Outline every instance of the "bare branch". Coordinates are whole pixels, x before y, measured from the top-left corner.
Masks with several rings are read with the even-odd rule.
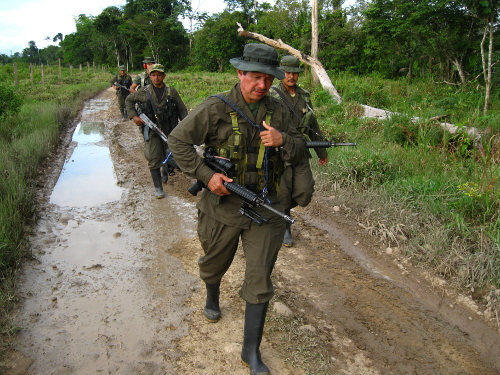
[[[319,80],[323,88],[330,93],[339,104],[342,102],[342,99],[333,85],[323,66],[320,61],[308,55],[304,54],[300,51],[282,42],[281,39],[276,40],[268,38],[260,34],[244,30],[240,23],[238,23],[238,35],[245,38],[259,41],[272,47],[277,49],[286,51],[291,55],[297,58],[307,65],[308,65],[313,69]]]

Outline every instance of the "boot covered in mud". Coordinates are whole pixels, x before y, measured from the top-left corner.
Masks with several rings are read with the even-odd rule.
[[[161,173],[160,169],[150,169],[151,174],[153,181],[155,189],[155,195],[157,199],[165,198],[165,194],[163,190],[161,178]]]
[[[166,184],[168,182],[169,176],[170,175],[166,166],[164,164],[161,168],[161,170],[162,182]]]
[[[127,120],[127,116],[126,109],[124,108],[122,108],[120,109],[122,117],[122,121],[126,121]]]
[[[269,302],[258,304],[251,304],[246,302],[244,333],[244,339],[241,357],[242,361],[245,365],[250,367],[250,375],[270,375],[270,370],[262,361],[259,348],[262,340],[264,325]]]
[[[213,322],[217,322],[221,316],[221,312],[219,304],[220,288],[220,280],[218,283],[214,284],[205,283],[207,292],[206,304],[204,308],[205,315],[208,321]]]
[[[290,247],[294,245],[293,238],[291,232],[291,224],[292,223],[286,222],[286,228],[283,240],[283,245],[289,247]],[[285,212],[286,215],[290,216],[290,209],[286,209]]]

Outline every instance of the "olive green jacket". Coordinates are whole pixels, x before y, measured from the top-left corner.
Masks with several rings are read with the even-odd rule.
[[[171,133],[169,139],[169,146],[179,167],[183,172],[207,185],[215,172],[203,162],[202,158],[196,151],[193,145],[205,145],[205,147],[217,147],[225,143],[233,132],[230,113],[235,110],[217,97],[209,97],[190,113]],[[284,162],[295,163],[301,160],[305,150],[305,139],[299,131],[290,126],[289,111],[278,101],[268,95],[261,100],[256,119],[252,114],[242,96],[239,82],[229,92],[225,94],[232,102],[236,103],[255,124],[260,124],[265,120],[267,112],[272,110],[271,125],[282,133],[283,139],[280,156]],[[238,213],[242,200],[232,195],[220,197],[205,190],[198,206],[201,211],[218,220],[228,225],[244,228],[248,228],[251,220]],[[247,140],[253,140],[259,137],[259,129],[249,124],[242,116],[238,115],[238,121],[239,129]],[[269,216],[269,212],[261,211],[264,216]]]
[[[132,78],[128,73],[124,76],[120,75],[121,74],[116,74],[110,81],[110,86],[114,86],[115,81],[116,82],[123,86],[127,89],[129,89],[132,84]],[[118,89],[115,94],[120,95],[127,96],[130,94],[124,89]]]
[[[161,100],[158,101],[154,92],[151,85],[149,85],[129,95],[126,100],[126,108],[128,116],[131,118],[138,115],[135,105],[135,103],[139,103],[148,101],[148,96],[146,90],[150,90],[152,98],[156,107],[161,108],[165,107],[167,99],[167,95],[170,87],[170,94],[177,104],[179,109],[179,116],[180,120],[184,119],[187,115],[188,111],[178,92],[174,87],[165,85],[166,86],[164,94]]]
[[[324,141],[320,128],[313,111],[313,107],[310,98],[310,93],[298,86],[296,86],[296,94],[293,98],[281,81],[277,86],[273,86],[282,92],[289,103],[291,103],[297,115],[295,115],[290,109],[290,118],[294,127],[299,129],[304,134],[312,141]],[[314,148],[318,158],[326,158],[328,155],[327,149],[323,148]],[[309,112],[312,112],[312,116],[306,129],[302,122],[304,115]],[[283,100],[279,94],[271,87],[270,94],[281,101],[282,101],[287,108],[290,108]]]

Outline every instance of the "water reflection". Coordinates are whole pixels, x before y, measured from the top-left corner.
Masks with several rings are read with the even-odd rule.
[[[103,122],[81,122],[74,131],[73,140],[77,144],[64,166],[61,174],[50,198],[50,202],[62,206],[78,207],[99,205],[121,199],[121,189],[116,185],[117,180],[115,174],[108,147],[100,143],[103,139],[104,126]]]

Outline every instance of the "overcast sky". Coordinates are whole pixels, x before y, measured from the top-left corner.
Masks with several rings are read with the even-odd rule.
[[[74,18],[81,14],[97,16],[108,6],[117,6],[126,4],[126,0],[85,0],[81,1],[69,0],[0,0],[0,54],[10,55],[16,52],[20,52],[28,46],[28,41],[34,40],[38,48],[43,48],[52,43],[52,38],[59,33],[66,35],[76,31]],[[192,5],[195,10],[211,12],[218,12],[224,10],[225,4],[223,0],[193,0]],[[51,37],[50,41],[43,40],[47,36]]]
[[[28,46],[28,42],[33,40],[38,48],[44,48],[50,44],[54,44],[51,39],[59,33],[66,35],[76,31],[74,18],[81,14],[96,16],[100,14],[105,7],[124,5],[127,0],[86,0],[80,1],[76,0],[0,0],[0,54],[5,54],[9,56],[16,52],[20,52]],[[212,13],[221,12],[225,7],[224,0],[192,0],[193,9]],[[346,3],[354,3],[356,0],[347,0]],[[43,40],[46,36],[50,37],[50,41]],[[267,1],[274,4],[272,0]]]

